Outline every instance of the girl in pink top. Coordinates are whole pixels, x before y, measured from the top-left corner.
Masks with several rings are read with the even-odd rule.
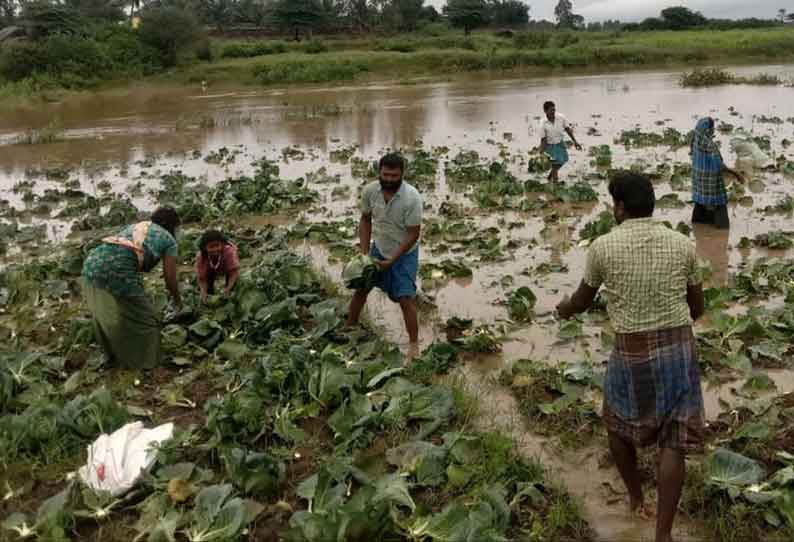
[[[208,296],[214,294],[214,282],[218,275],[224,275],[226,279],[226,284],[223,295],[229,297],[239,277],[240,271],[240,265],[237,247],[232,243],[228,241],[224,234],[216,230],[208,230],[202,235],[199,245],[200,249],[196,258],[196,268],[202,303],[206,303]]]

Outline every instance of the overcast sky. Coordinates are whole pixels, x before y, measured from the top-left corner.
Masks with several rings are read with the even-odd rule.
[[[716,18],[740,18],[747,17],[774,18],[781,7],[794,13],[794,0],[643,0],[572,0],[575,12],[581,14],[589,21],[608,19],[619,19],[623,21],[631,21],[658,15],[661,9],[674,5],[682,5],[701,12],[707,17]],[[531,8],[530,14],[533,19],[552,19],[554,7],[558,0],[527,0],[526,2]],[[440,9],[446,4],[446,0],[426,0]]]

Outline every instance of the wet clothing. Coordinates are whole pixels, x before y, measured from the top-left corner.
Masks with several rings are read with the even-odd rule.
[[[84,278],[84,296],[87,306],[93,317],[93,327],[96,341],[100,344],[112,363],[128,368],[137,368],[150,369],[160,364],[162,358],[161,345],[161,323],[147,296],[132,296],[126,297],[113,295],[109,290],[99,287]]]
[[[690,147],[692,160],[692,189],[694,202],[703,205],[726,205],[728,201],[727,193],[722,174],[723,162],[718,145],[714,139],[711,127],[713,122],[711,118],[704,118],[699,120],[696,126]]]
[[[137,252],[130,247],[118,243],[122,240],[133,242],[136,228],[141,231],[139,224],[126,227],[115,237],[107,238],[89,254],[84,263],[82,276],[89,282],[95,286],[106,290],[112,294],[121,297],[137,297],[145,295],[141,273],[151,271],[164,256],[177,256],[177,244],[175,239],[164,227],[151,223],[139,223],[149,225],[142,243],[142,252]]]
[[[107,238],[87,256],[83,266],[84,296],[88,308],[92,314],[95,337],[113,363],[132,368],[153,368],[161,362],[160,334],[161,322],[144,291],[142,273],[151,271],[164,256],[177,256],[177,244],[173,235],[159,225],[149,222],[142,222],[125,228],[116,236]]]
[[[564,142],[564,137],[567,129],[571,128],[571,125],[565,116],[559,113],[556,113],[554,122],[549,121],[545,114],[540,124],[540,130],[541,138],[545,138],[547,145],[556,145]]]
[[[609,361],[604,387],[603,418],[609,431],[638,446],[657,444],[660,448],[672,448],[687,453],[700,453],[704,446],[705,414],[695,340],[691,325],[676,328],[617,335],[615,348]]]
[[[727,207],[726,205],[706,206],[695,202],[692,217],[692,223],[697,224],[709,224],[714,226],[719,229],[729,229],[730,225],[730,220]]]
[[[403,181],[400,187],[390,200],[386,204],[379,181],[371,183],[364,188],[361,198],[361,212],[365,215],[371,215],[372,221],[374,242],[380,253],[389,259],[395,254],[404,241],[407,235],[407,227],[421,226],[423,209],[421,196],[416,188]],[[408,252],[414,252],[418,247],[418,242]]]
[[[687,286],[701,283],[694,244],[686,237],[652,218],[628,219],[608,233],[595,240],[588,251],[584,280],[591,288],[597,289],[602,286],[609,316],[616,333],[627,334],[688,326],[692,324],[687,297]]]
[[[392,302],[399,302],[400,298],[415,298],[417,293],[416,283],[419,261],[419,249],[417,245],[414,250],[405,254],[395,261],[389,269],[385,271],[380,271],[376,276],[375,286],[385,292]],[[386,259],[375,244],[373,242],[370,252],[370,256],[378,260],[382,260]]]
[[[713,120],[707,117],[699,120],[696,125],[690,148],[692,160],[692,196],[695,206],[692,219],[693,223],[701,223],[712,224],[720,228],[729,228],[729,220],[727,210],[728,196],[723,176],[723,160],[718,146],[713,136]]]
[[[211,262],[209,258],[205,258],[200,250],[196,257],[196,273],[199,280],[208,283],[208,294],[214,294],[214,281],[219,276],[225,276],[227,280],[232,272],[240,269],[240,264],[238,250],[234,244],[230,243],[225,243],[220,259],[214,266]]]
[[[550,157],[553,166],[559,168],[565,165],[570,160],[565,142],[552,145],[546,145],[545,151]]]

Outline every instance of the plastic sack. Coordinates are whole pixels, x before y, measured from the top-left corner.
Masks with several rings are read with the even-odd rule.
[[[157,452],[155,445],[160,444],[172,438],[174,426],[171,422],[152,429],[144,429],[142,422],[134,422],[124,426],[110,435],[101,434],[92,445],[88,446],[88,463],[79,469],[78,474],[85,484],[96,491],[108,491],[115,497],[121,496],[133,487],[143,472],[148,471],[156,460]]]
[[[755,168],[763,168],[773,163],[770,157],[760,149],[757,143],[749,139],[733,138],[730,143],[733,152],[736,153],[738,161],[752,165]]]
[[[370,256],[360,255],[353,258],[345,267],[342,274],[342,278],[347,288],[358,290],[368,290],[375,286],[379,269],[374,260]]]

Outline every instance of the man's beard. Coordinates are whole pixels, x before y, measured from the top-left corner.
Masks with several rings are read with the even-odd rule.
[[[397,191],[400,187],[402,183],[402,178],[398,181],[385,181],[381,179],[379,180],[382,191],[386,191],[391,192]]]

